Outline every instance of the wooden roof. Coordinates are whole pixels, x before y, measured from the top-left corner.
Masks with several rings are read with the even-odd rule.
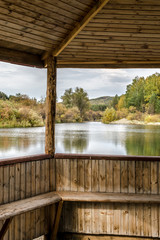
[[[156,0],[22,0],[0,0],[0,60],[10,62],[38,67],[45,67],[45,61],[50,54],[57,57],[58,67],[82,67],[105,68],[154,67],[160,67],[160,1]]]

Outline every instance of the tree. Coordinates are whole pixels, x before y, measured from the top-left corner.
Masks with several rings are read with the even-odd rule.
[[[7,100],[9,99],[7,95],[4,93],[0,91],[0,99]]]
[[[65,108],[72,108],[73,106],[73,93],[72,88],[70,88],[66,90],[65,91],[64,95],[60,98],[63,100],[63,104],[67,107]]]
[[[143,111],[144,101],[144,87],[145,81],[144,77],[135,77],[137,78],[133,79],[132,84],[131,84],[127,86],[126,97],[126,105],[129,109],[130,106],[132,106],[136,107],[137,110],[142,111]]]
[[[116,94],[112,101],[112,107],[117,110],[117,106],[119,99],[118,95]]]
[[[85,113],[89,108],[89,100],[87,92],[84,91],[83,88],[80,88],[76,87],[74,94],[73,92],[73,97],[74,105],[77,106],[78,110],[79,108],[81,118],[83,119]]]

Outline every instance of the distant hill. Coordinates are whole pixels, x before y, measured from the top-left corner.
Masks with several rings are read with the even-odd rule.
[[[114,97],[108,96],[102,96],[104,97],[100,97],[92,99],[89,100],[91,105],[109,105],[111,101],[112,101]]]

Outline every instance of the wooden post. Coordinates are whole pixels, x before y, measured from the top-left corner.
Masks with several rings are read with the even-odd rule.
[[[60,201],[58,204],[57,211],[54,224],[53,228],[50,235],[50,240],[56,240],[58,229],[61,216],[62,209],[63,205],[63,201]]]
[[[55,124],[56,106],[56,64],[56,58],[53,58],[51,55],[47,60],[47,87],[46,106],[46,120],[45,139],[45,150],[46,154],[49,154],[54,155],[55,149]]]
[[[7,219],[6,219],[4,223],[0,232],[0,240],[4,240],[3,239],[8,229],[13,218],[12,217]]]

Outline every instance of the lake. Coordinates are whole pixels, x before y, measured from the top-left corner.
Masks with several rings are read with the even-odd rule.
[[[85,154],[128,155],[137,155],[160,156],[160,126],[155,126],[127,125],[105,124],[98,122],[89,122],[85,123],[72,123],[56,124],[56,153],[78,153]],[[21,156],[44,153],[45,145],[45,127],[39,127],[37,128],[22,128],[0,129],[0,157],[1,159]]]

